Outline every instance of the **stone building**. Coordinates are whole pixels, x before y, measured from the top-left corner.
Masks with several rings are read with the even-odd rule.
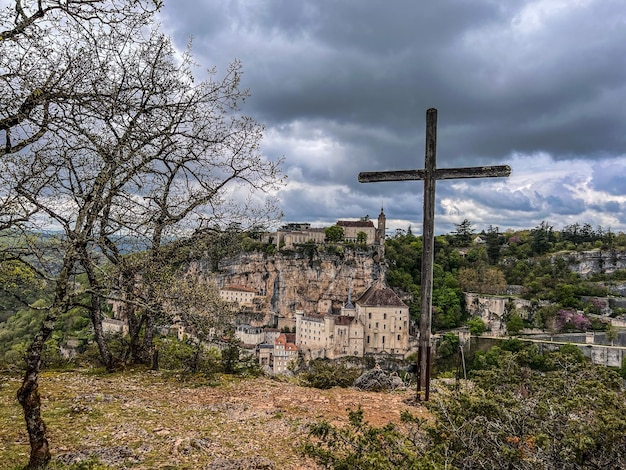
[[[264,328],[245,324],[237,326],[235,333],[235,337],[245,345],[256,345],[261,343],[265,341],[266,339]]]
[[[324,357],[332,359],[345,356],[362,357],[366,354],[386,354],[405,358],[410,353],[409,328],[409,309],[393,290],[378,281],[373,285],[353,304],[350,298],[342,308],[340,314],[324,313],[306,314],[302,311],[296,312],[296,344],[300,349],[305,359]]]
[[[373,221],[367,216],[364,217],[357,221],[339,220],[336,225],[340,227],[344,230],[344,240],[350,242],[356,242],[358,239],[359,232],[365,233],[365,244],[370,246],[384,244],[386,225],[386,217],[382,208],[378,218],[378,227],[375,227]]]
[[[291,333],[281,333],[276,339],[274,344],[273,361],[273,371],[277,374],[283,374],[288,371],[289,366],[298,360],[298,348],[295,343],[295,334]]]
[[[409,350],[409,308],[392,289],[384,285],[379,281],[368,289],[356,302],[357,315],[364,327],[364,354],[371,354],[387,353],[393,355],[406,355]]]
[[[254,289],[240,285],[228,285],[220,288],[219,293],[221,299],[227,302],[235,303],[239,306],[243,306],[252,307],[254,300],[258,293]]]
[[[275,233],[269,233],[264,236],[263,240],[268,243],[273,243],[279,248],[292,249],[297,245],[307,243],[321,244],[325,243],[325,228],[312,228],[309,223],[290,223],[283,226]],[[386,226],[386,217],[381,207],[381,211],[378,217],[378,226],[375,227],[373,221],[367,216],[363,217],[359,220],[340,220],[335,224],[344,230],[344,240],[350,242],[357,242],[359,232],[365,233],[365,244],[369,246],[377,244],[384,245]]]
[[[324,228],[311,228],[310,223],[290,223],[283,226],[273,234],[266,234],[264,241],[275,244],[277,248],[293,249],[295,245],[307,243],[323,244],[325,241],[325,233]]]

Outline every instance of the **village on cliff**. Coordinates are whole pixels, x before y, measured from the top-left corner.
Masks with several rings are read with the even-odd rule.
[[[401,361],[416,353],[418,348],[418,328],[410,316],[408,306],[400,295],[385,283],[384,252],[386,217],[382,209],[376,223],[367,216],[357,220],[340,220],[332,227],[314,228],[308,223],[290,223],[273,232],[263,234],[262,242],[276,247],[277,252],[287,253],[302,245],[324,246],[329,244],[328,229],[340,228],[342,243],[364,246],[371,266],[370,277],[356,274],[346,282],[339,282],[335,272],[323,272],[329,279],[327,284],[335,284],[333,295],[327,290],[313,288],[311,281],[305,278],[302,265],[296,265],[293,271],[281,274],[287,278],[302,277],[304,285],[287,293],[271,294],[272,302],[259,277],[268,278],[267,273],[252,279],[249,272],[244,275],[238,275],[232,270],[226,274],[208,279],[219,292],[219,296],[235,313],[235,337],[239,340],[242,351],[254,357],[267,373],[288,374],[299,362],[322,358],[330,359],[370,357],[376,361],[393,360]],[[518,313],[530,309],[530,302],[517,296],[491,296],[465,292],[465,301],[470,314],[480,317],[489,327],[491,336],[501,336],[507,334],[503,320],[507,302],[514,302]],[[610,365],[617,364],[626,355],[621,348],[599,346],[589,349],[592,361]],[[103,327],[107,333],[127,333],[127,326],[122,307],[114,302],[111,306],[115,318],[104,318]],[[190,338],[198,342],[194,329],[181,321],[169,326],[169,333],[174,332],[179,339]],[[211,345],[220,348],[220,332],[213,329]],[[469,332],[465,330],[456,332],[461,342],[469,344]],[[266,269],[264,260],[261,265],[247,267],[250,272]],[[580,341],[589,345],[595,341],[588,335]],[[485,243],[478,235],[473,243]],[[324,271],[329,266],[318,266],[318,270]]]

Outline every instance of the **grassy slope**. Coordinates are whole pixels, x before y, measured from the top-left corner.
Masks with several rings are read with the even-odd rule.
[[[47,424],[55,468],[68,468],[58,463],[96,454],[103,465],[95,468],[203,468],[221,458],[263,457],[273,461],[277,468],[293,469],[316,468],[297,453],[298,442],[306,433],[306,423],[324,418],[338,425],[348,420],[346,410],[362,406],[366,420],[376,425],[399,420],[401,410],[411,409],[413,413],[422,411],[405,405],[404,401],[412,392],[375,393],[346,389],[316,390],[266,378],[250,379],[222,378],[213,383],[197,378],[186,382],[155,372],[129,372],[105,375],[74,371],[43,373],[40,384],[43,402],[43,414]],[[14,397],[21,379],[5,375],[0,377],[0,469],[19,468],[27,462],[28,444],[20,408]]]

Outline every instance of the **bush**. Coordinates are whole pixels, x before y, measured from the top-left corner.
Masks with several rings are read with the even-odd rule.
[[[540,372],[520,365],[515,354],[506,351],[497,357],[495,368],[474,374],[473,387],[447,390],[425,404],[431,413],[428,420],[418,419],[404,412],[401,423],[375,427],[366,424],[360,410],[349,412],[349,426],[335,427],[323,421],[310,426],[303,452],[327,468],[344,469],[365,468],[369,469],[508,468],[530,469],[549,468],[626,468],[626,396],[620,378],[613,370],[583,362],[571,362],[570,352],[550,354],[548,358],[555,366],[554,371]]]
[[[480,335],[485,332],[487,328],[485,324],[481,318],[477,317],[473,317],[467,321],[467,325],[471,334],[476,336]]]
[[[322,389],[328,389],[336,386],[341,387],[348,387],[352,386],[355,380],[359,377],[361,373],[360,369],[349,367],[342,363],[336,365],[327,360],[317,359],[310,362],[308,369],[301,374],[301,378],[307,386]]]

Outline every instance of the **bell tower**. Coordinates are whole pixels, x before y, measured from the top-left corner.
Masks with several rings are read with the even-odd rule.
[[[381,207],[381,211],[378,217],[377,235],[376,238],[377,244],[384,246],[385,241],[386,225],[386,217],[383,210],[383,207]]]

